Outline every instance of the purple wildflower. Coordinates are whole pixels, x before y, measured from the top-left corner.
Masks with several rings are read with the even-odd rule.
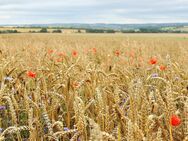
[[[32,96],[30,96],[29,97],[32,101]]]
[[[12,81],[14,79],[11,77],[5,77],[4,80],[8,81]]]
[[[158,73],[154,73],[150,76],[153,78],[155,78],[159,76]]]
[[[125,97],[123,100],[123,102],[124,104],[127,100]]]
[[[46,135],[48,132],[48,128],[46,127],[45,126],[43,130]]]
[[[3,131],[3,128],[0,128],[0,133],[4,132]]]
[[[69,129],[70,128],[64,127],[64,131],[68,131]]]
[[[0,110],[5,110],[6,108],[6,106],[0,106]]]
[[[179,77],[175,77],[176,82],[177,81],[181,79]]]

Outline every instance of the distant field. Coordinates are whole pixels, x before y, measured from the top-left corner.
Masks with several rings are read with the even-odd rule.
[[[69,53],[75,49],[82,52],[91,48],[98,48],[102,51],[105,51],[107,55],[117,49],[122,51],[123,54],[126,55],[126,51],[136,50],[134,51],[138,53],[140,48],[145,59],[154,55],[154,56],[165,57],[168,53],[172,58],[177,61],[177,60],[181,63],[186,62],[188,58],[188,55],[184,52],[188,50],[187,46],[188,42],[188,34],[130,34],[60,34],[62,33],[56,34],[57,33],[51,34],[41,33],[31,34],[25,33],[27,34],[18,34],[10,35],[8,34],[4,35],[0,35],[0,46],[10,51],[11,49],[15,50],[19,50],[24,47],[26,51],[28,46],[29,47],[37,48],[38,49],[33,51],[41,50],[54,49],[65,51]],[[36,53],[40,55],[40,52]]]
[[[187,32],[188,31],[188,27],[186,26],[182,27],[170,27],[162,28],[163,30],[176,31],[186,31]]]
[[[73,34],[61,34],[37,33],[33,34],[25,33],[20,34],[0,34],[0,122],[0,141],[89,141],[188,141],[188,34]]]
[[[25,33],[34,32],[38,32],[42,29],[40,28],[21,28],[7,27],[0,27],[0,31],[7,30],[17,30],[18,32]],[[59,29],[63,32],[61,33],[78,33],[78,30],[74,29]],[[48,30],[47,28],[48,32],[53,32],[54,30],[58,30],[53,28],[48,28]],[[86,31],[82,30],[80,31],[84,33]]]
[[[188,27],[187,26],[185,27],[176,28],[182,31],[188,31]]]

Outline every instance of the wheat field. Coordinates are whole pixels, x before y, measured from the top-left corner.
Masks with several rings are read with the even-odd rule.
[[[184,34],[27,34],[8,34],[0,35],[0,140],[4,141],[188,141],[188,39],[188,35]]]

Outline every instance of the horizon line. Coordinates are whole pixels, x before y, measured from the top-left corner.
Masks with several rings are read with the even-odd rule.
[[[65,22],[59,23],[55,23],[56,22],[52,23],[17,23],[13,24],[15,23],[11,24],[0,24],[0,26],[4,26],[2,25],[6,26],[5,25],[9,26],[13,25],[11,26],[16,25],[46,25],[61,24],[104,24],[108,25],[113,24],[122,25],[126,25],[133,24],[131,25],[136,24],[136,25],[143,24],[188,24],[188,22],[153,22],[149,23],[151,22],[147,23],[149,22],[143,23],[145,22],[141,23],[107,23],[103,22],[89,23],[83,23],[71,22],[67,23]]]

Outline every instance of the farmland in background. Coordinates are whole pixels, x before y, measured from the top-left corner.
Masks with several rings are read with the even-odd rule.
[[[1,25],[0,28],[0,33],[4,31],[10,30],[11,31],[16,30],[17,32],[26,33],[30,32],[33,33],[40,32],[41,29],[45,29],[50,33],[54,32],[57,33],[57,30],[63,33],[188,33],[187,26],[188,28],[188,23],[163,23],[159,24],[45,24],[17,25]]]

